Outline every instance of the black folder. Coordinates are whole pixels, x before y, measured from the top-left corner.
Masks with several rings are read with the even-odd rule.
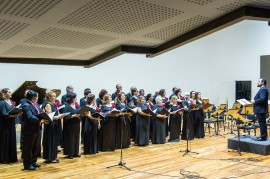
[[[154,115],[154,112],[150,109],[146,109],[141,112],[143,112],[147,114]]]
[[[15,107],[9,111],[8,114],[11,115],[16,115],[22,112],[22,109],[20,108]]]
[[[85,113],[91,110],[89,106],[84,106],[76,113],[79,114],[82,116],[85,116]]]
[[[170,113],[167,109],[163,108],[159,113],[159,114],[169,116],[170,114]]]
[[[105,120],[105,116],[101,115],[101,114],[97,112],[90,115],[93,117],[98,118],[99,118],[103,120],[104,118]]]
[[[53,120],[53,119],[55,112],[48,114],[44,112],[41,113],[36,116],[41,120],[43,119],[47,121],[52,122]]]

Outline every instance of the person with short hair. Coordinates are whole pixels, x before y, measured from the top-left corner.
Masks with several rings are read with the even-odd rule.
[[[63,124],[63,128],[64,148],[64,155],[66,155],[65,159],[66,158],[73,159],[73,157],[80,157],[79,148],[80,144],[79,140],[80,136],[80,123],[81,121],[80,114],[77,112],[81,109],[76,107],[77,94],[72,92],[67,94],[66,103],[67,103],[63,111],[63,113],[67,113],[67,114],[64,118]]]
[[[260,126],[260,137],[256,139],[259,141],[266,141],[267,139],[267,132],[266,117],[269,111],[268,110],[268,100],[269,94],[268,90],[266,86],[267,82],[267,80],[263,78],[261,78],[258,80],[257,87],[261,88],[259,90],[252,101],[253,104],[254,102],[254,113],[256,116],[258,120],[258,122]]]
[[[116,90],[112,95],[112,100],[114,101],[117,96],[121,91],[122,93],[122,85],[121,84],[117,84],[116,86]]]
[[[146,110],[148,105],[146,103],[145,97],[143,96],[139,96],[138,99],[138,112],[136,118],[136,125],[135,140],[135,144],[139,146],[142,146],[149,145],[150,123],[150,119],[151,115],[149,114],[144,113],[143,111]]]
[[[35,170],[35,169],[40,167],[41,166],[35,162],[37,162],[37,158],[41,155],[41,128],[40,124],[42,123],[46,123],[46,121],[42,120],[41,120],[36,116],[41,113],[41,109],[37,103],[38,99],[38,93],[32,90],[29,90],[26,95],[27,102],[23,104],[22,109],[23,113],[24,127],[23,133],[24,137],[23,144],[23,150],[22,152],[24,169],[27,170]]]
[[[61,104],[66,104],[67,102],[66,103],[68,93],[73,93],[74,91],[74,87],[72,85],[68,85],[66,88],[66,94],[62,96],[61,100]]]

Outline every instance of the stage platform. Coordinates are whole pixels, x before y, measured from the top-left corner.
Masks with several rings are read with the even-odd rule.
[[[135,146],[133,142],[131,147],[123,150],[124,157],[124,161],[131,170],[127,170],[119,167],[107,168],[109,166],[118,164],[120,159],[120,149],[113,152],[100,152],[94,155],[84,155],[80,158],[66,159],[61,151],[58,155],[60,163],[56,164],[46,164],[42,158],[38,158],[38,162],[42,167],[32,172],[23,170],[23,166],[21,158],[17,163],[9,164],[0,164],[0,179],[7,179],[33,178],[42,179],[83,179],[93,178],[142,179],[140,178],[148,179],[157,178],[155,179],[184,178],[205,178],[209,179],[224,178],[240,178],[246,179],[263,178],[268,179],[270,171],[270,155],[267,156],[251,153],[242,152],[242,157],[236,151],[232,152],[228,152],[227,143],[228,138],[235,137],[232,135],[225,135],[225,138],[219,136],[215,137],[210,137],[214,132],[211,127],[211,135],[207,133],[205,139],[196,139],[190,142],[191,150],[200,154],[190,154],[183,157],[183,153],[178,151],[186,149],[186,141],[156,145],[152,144],[148,146],[142,147]],[[21,154],[18,147],[18,159]],[[81,145],[81,153],[83,153],[83,149]],[[16,128],[21,129],[20,126]],[[227,133],[228,131],[223,132]]]
[[[270,139],[269,139],[266,141],[256,141],[255,138],[257,137],[253,136],[240,136],[240,141],[239,139],[240,146],[240,150],[244,152],[248,152],[258,154],[265,155],[269,155],[270,153]],[[238,138],[236,135],[236,137],[228,139],[228,148],[231,149],[237,150],[238,148]]]

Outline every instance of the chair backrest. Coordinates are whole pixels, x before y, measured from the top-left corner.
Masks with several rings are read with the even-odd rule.
[[[240,109],[241,108],[241,104],[237,102],[235,102],[232,107],[232,109]]]

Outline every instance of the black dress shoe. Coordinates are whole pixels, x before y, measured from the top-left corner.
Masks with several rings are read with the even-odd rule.
[[[32,163],[32,166],[36,168],[38,168],[42,166],[36,163]]]
[[[79,158],[82,156],[79,154],[75,155],[73,156]]]
[[[28,164],[30,165],[24,166],[24,170],[36,170],[36,169],[32,164]]]
[[[266,141],[268,139],[264,138],[262,138],[260,137],[255,140],[260,141]]]
[[[59,163],[59,161],[60,160],[56,159],[52,161],[50,162],[52,163]]]
[[[64,158],[72,159],[74,158],[70,156],[65,156]]]

